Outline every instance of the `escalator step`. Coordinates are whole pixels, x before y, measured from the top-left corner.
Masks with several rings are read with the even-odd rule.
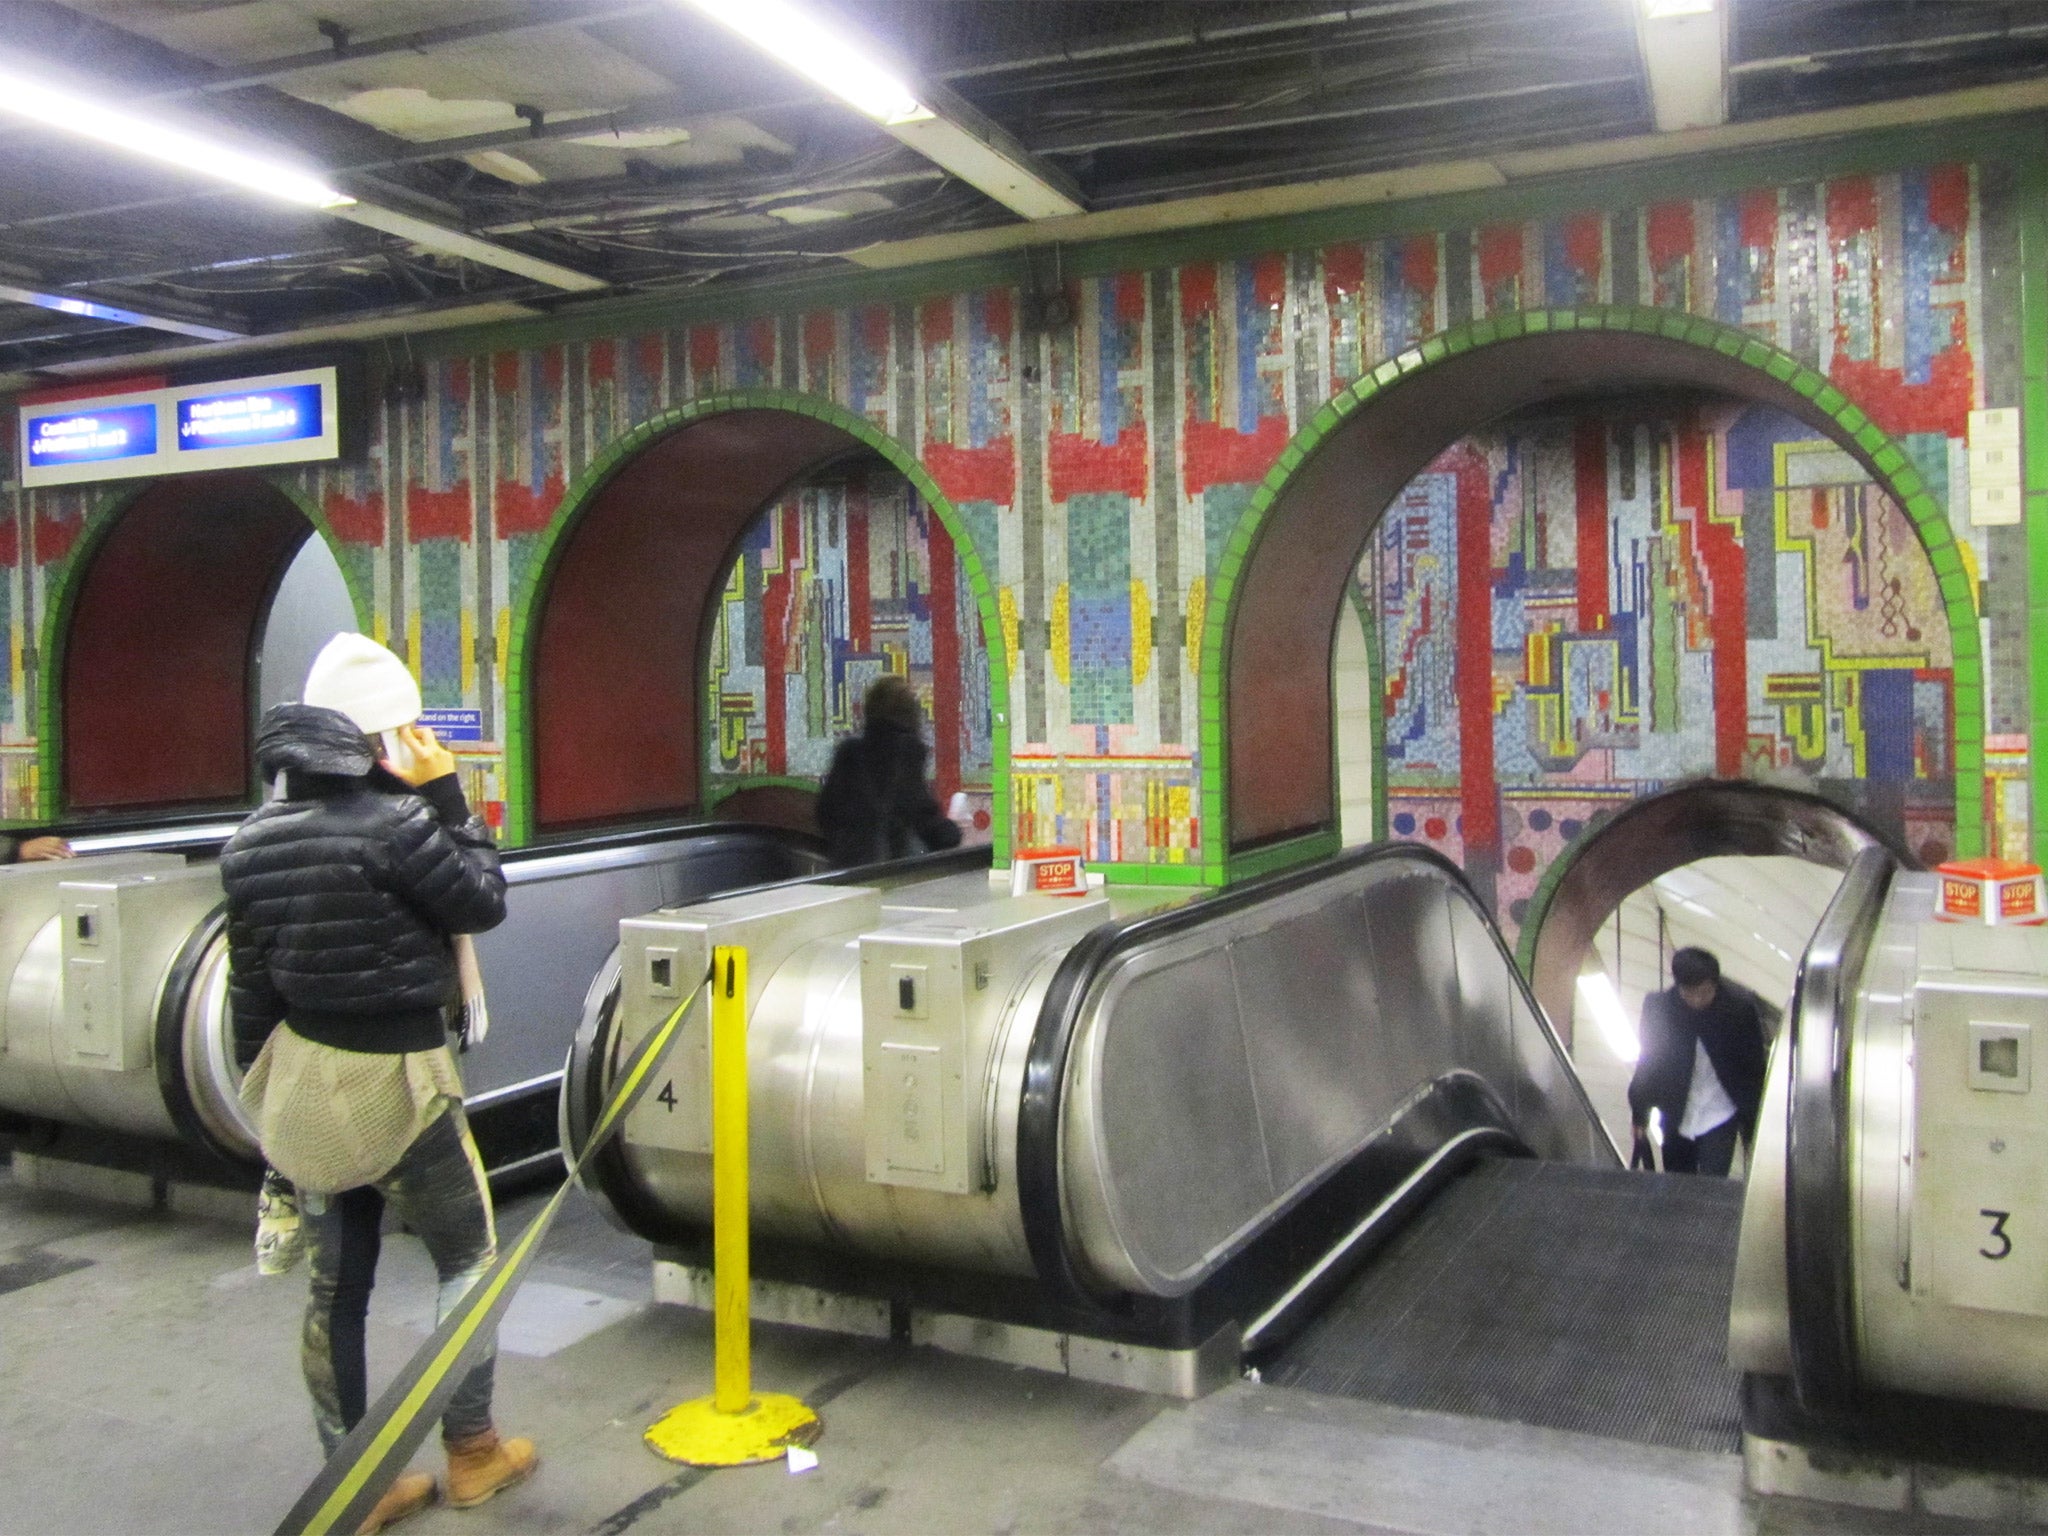
[[[1727,1320],[1743,1187],[1736,1180],[1628,1173],[1519,1160],[1485,1162],[1442,1193],[1263,1374],[1267,1383],[1406,1407],[1503,1419],[1688,1450],[1733,1451],[1740,1443],[1740,1376],[1726,1361]]]

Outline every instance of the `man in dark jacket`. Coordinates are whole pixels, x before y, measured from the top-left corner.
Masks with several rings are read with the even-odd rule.
[[[1766,1060],[1761,1020],[1756,1005],[1722,983],[1717,958],[1705,949],[1690,947],[1675,951],[1671,961],[1672,988],[1646,998],[1641,1019],[1641,1053],[1628,1090],[1632,1125],[1639,1150],[1647,1144],[1649,1111],[1656,1109],[1662,1118],[1665,1172],[1726,1176],[1731,1170],[1736,1139],[1751,1144],[1764,1083]]]
[[[323,1448],[330,1455],[367,1411],[365,1325],[387,1200],[428,1249],[439,1275],[443,1316],[496,1258],[492,1210],[445,1027],[459,988],[450,936],[487,930],[503,919],[506,886],[487,827],[468,810],[450,754],[424,729],[392,721],[418,718],[418,689],[395,656],[362,636],[345,635],[317,660],[305,694],[339,705],[280,704],[260,724],[256,761],[274,796],[238,828],[220,858],[228,909],[231,1006],[238,1038],[265,1041],[243,1087],[267,1161],[298,1189],[312,1281],[300,1352]],[[458,1387],[443,1417],[450,1503],[472,1505],[529,1474],[538,1460],[529,1440],[499,1440],[490,1414],[495,1358],[488,1352]],[[434,1479],[410,1472],[395,1483],[361,1529],[376,1531],[432,1502]],[[387,734],[382,756],[366,730]]]
[[[862,733],[839,743],[817,805],[817,819],[834,865],[852,867],[958,846],[962,836],[960,828],[946,817],[929,791],[924,774],[928,751],[921,734],[922,710],[906,680],[889,673],[872,683],[864,696]]]

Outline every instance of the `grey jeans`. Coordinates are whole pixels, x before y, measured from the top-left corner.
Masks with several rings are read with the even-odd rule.
[[[494,1222],[488,1187],[460,1105],[450,1105],[411,1145],[391,1172],[373,1184],[330,1195],[300,1192],[312,1289],[302,1331],[301,1358],[323,1450],[330,1455],[365,1414],[367,1401],[366,1316],[381,1246],[381,1221],[386,1202],[427,1247],[439,1277],[437,1316],[444,1319],[496,1257]],[[495,1339],[449,1400],[443,1419],[443,1438],[453,1441],[490,1429],[495,1357]]]

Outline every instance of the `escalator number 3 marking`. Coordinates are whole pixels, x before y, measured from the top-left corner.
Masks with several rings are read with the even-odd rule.
[[[2011,1238],[2005,1229],[2011,1212],[1981,1208],[1979,1215],[1992,1221],[1988,1235],[2000,1245],[1995,1251],[1988,1247],[1979,1249],[1980,1256],[1993,1261],[2003,1260],[2009,1256],[2013,1246]]]
[[[677,1104],[672,1081],[665,1082],[656,1098],[669,1112],[673,1112]]]

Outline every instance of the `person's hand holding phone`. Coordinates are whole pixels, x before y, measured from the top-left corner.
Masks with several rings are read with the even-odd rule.
[[[408,752],[410,760],[403,763],[388,757],[382,762],[386,770],[410,785],[418,787],[457,771],[454,756],[441,744],[431,728],[418,725],[400,726],[395,733]]]
[[[68,859],[74,856],[71,846],[63,838],[54,836],[39,836],[26,839],[19,845],[16,855],[18,861],[27,862]]]

